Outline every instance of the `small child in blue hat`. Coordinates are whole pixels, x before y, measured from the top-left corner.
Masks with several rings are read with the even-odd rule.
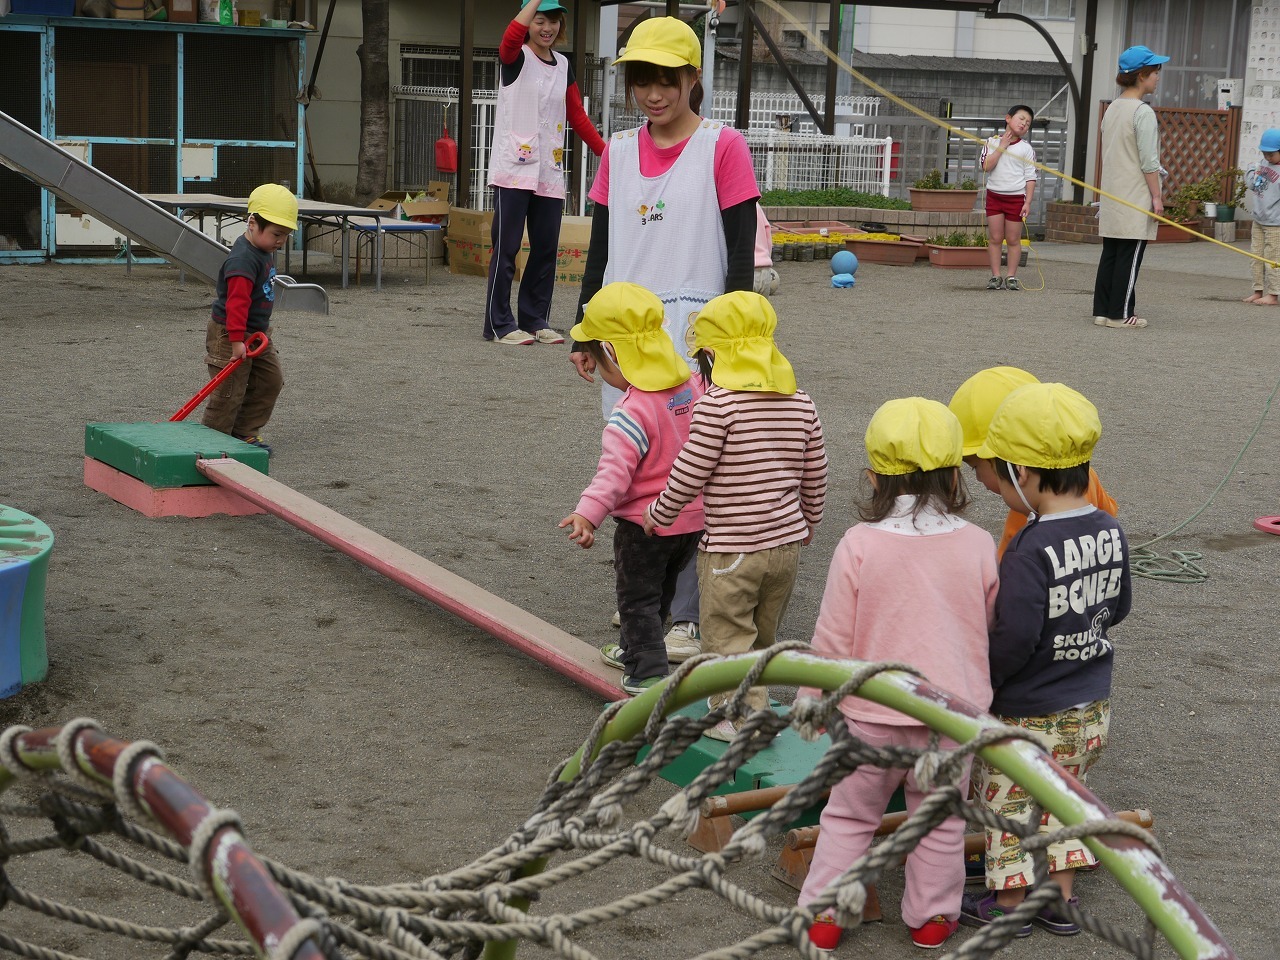
[[[1269,262],[1252,261],[1253,291],[1242,302],[1260,305],[1277,305],[1280,301],[1280,267],[1275,266],[1280,259],[1280,129],[1270,128],[1262,134],[1259,145],[1263,160],[1247,170],[1245,179],[1253,220],[1251,252]]]

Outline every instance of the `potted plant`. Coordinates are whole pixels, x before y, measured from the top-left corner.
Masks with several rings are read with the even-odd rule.
[[[922,245],[903,239],[896,234],[878,233],[870,233],[845,239],[845,247],[856,255],[860,262],[884,263],[894,265],[908,265],[913,264]]]
[[[935,235],[927,240],[925,245],[928,252],[928,258],[931,266],[947,269],[964,269],[985,268],[989,266],[987,235],[983,232],[971,233],[963,231],[955,231],[948,233]]]
[[[909,189],[911,207],[912,211],[933,212],[970,212],[976,203],[978,193],[977,183],[971,178],[964,179],[958,185],[948,186],[943,181],[941,172],[935,168],[930,173],[916,181]]]
[[[1224,172],[1220,175],[1223,180],[1229,182],[1231,187],[1228,199],[1219,202],[1217,206],[1217,221],[1226,223],[1235,221],[1235,209],[1243,205],[1247,187],[1244,171],[1239,168],[1233,168]]]
[[[1206,181],[1182,185],[1164,203],[1164,217],[1198,232],[1201,224],[1201,207],[1207,195],[1217,196],[1209,193]],[[1187,242],[1196,238],[1194,233],[1163,223],[1158,223],[1155,242]]]

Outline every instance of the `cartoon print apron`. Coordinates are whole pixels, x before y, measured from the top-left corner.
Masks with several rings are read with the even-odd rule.
[[[727,251],[714,174],[715,147],[723,124],[704,119],[669,170],[657,177],[642,177],[639,164],[639,128],[615,134],[609,141],[609,255],[603,282],[628,281],[644,286],[658,296],[665,308],[664,328],[671,337],[679,354],[697,371],[693,360],[692,323],[698,312],[711,299],[723,293],[727,271]],[[602,410],[606,419],[622,393],[605,384],[602,389]]]

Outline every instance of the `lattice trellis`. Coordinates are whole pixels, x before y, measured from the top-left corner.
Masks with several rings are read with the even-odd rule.
[[[1240,133],[1241,111],[1237,109],[1225,110],[1155,107],[1160,130],[1161,163],[1169,173],[1165,186],[1166,197],[1185,184],[1202,180],[1218,172],[1238,166],[1238,148]],[[1095,184],[1101,182],[1102,166],[1101,123],[1110,101],[1102,101],[1099,106]],[[1227,181],[1223,186],[1219,201],[1228,200],[1233,184]]]

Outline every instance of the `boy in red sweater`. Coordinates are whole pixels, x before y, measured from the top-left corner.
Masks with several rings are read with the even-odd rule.
[[[298,205],[296,197],[285,187],[272,183],[257,187],[249,197],[246,233],[237,240],[218,274],[216,296],[206,334],[206,360],[211,378],[235,358],[244,361],[210,396],[202,419],[203,424],[271,452],[259,433],[270,418],[284,382],[279,359],[273,342],[257,357],[247,358],[245,340],[254,332],[270,333],[270,320],[274,298],[274,254],[283,247],[297,226]]]

